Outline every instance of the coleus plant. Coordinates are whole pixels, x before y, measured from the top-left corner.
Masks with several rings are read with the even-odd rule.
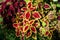
[[[26,7],[21,8],[21,10],[23,10],[25,12],[22,15],[19,15],[19,13],[16,14],[20,16],[16,16],[18,20],[16,20],[16,23],[13,23],[13,26],[16,30],[20,30],[16,32],[16,35],[17,37],[20,36],[20,31],[21,33],[24,33],[24,36],[26,34],[26,37],[28,38],[29,37],[32,35],[32,32],[36,34],[37,33],[36,27],[39,26],[39,20],[37,20],[41,18],[41,16],[40,13],[38,11],[35,11],[36,7],[33,7],[31,0],[27,5]],[[20,21],[18,21],[18,20],[22,19],[21,23]],[[36,23],[35,21],[37,21]],[[32,19],[32,18],[34,18]],[[21,24],[22,23],[22,24]]]
[[[22,38],[25,38],[23,37],[26,36],[26,38],[32,37],[33,39],[37,40],[37,36],[36,36],[38,31],[40,31],[40,33],[43,37],[43,35],[47,37],[51,37],[52,36],[49,30],[49,24],[47,20],[45,19],[41,19],[42,17],[39,11],[36,11],[37,7],[33,5],[31,0],[27,2],[26,6],[21,8],[21,10],[24,12],[22,14],[18,12],[17,11],[15,22],[14,21],[13,26],[15,29],[17,38],[18,36],[19,38],[21,34]],[[45,4],[44,7],[46,9],[50,9],[50,6],[47,4]],[[40,22],[39,21],[43,22],[42,23],[42,26],[44,27],[40,27]],[[38,27],[39,30],[37,30]],[[22,40],[23,40],[23,39],[22,39]]]

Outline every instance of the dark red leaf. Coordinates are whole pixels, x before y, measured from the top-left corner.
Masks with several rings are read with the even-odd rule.
[[[27,11],[26,15],[26,19],[30,19],[30,15],[31,16],[29,11],[28,13]]]
[[[19,7],[18,6],[18,2],[15,2],[14,5],[15,8]]]
[[[36,32],[36,28],[35,27],[31,27],[31,29],[35,34]]]
[[[38,12],[34,12],[32,16],[35,18],[41,18],[40,14]]]
[[[10,5],[9,9],[13,11],[14,11],[14,9],[13,5]]]
[[[30,1],[28,4],[28,8],[29,8],[33,5],[32,4]]]
[[[26,32],[28,31],[29,27],[30,26],[24,26],[23,31]]]
[[[16,36],[19,37],[20,35],[20,30],[18,28],[16,31]]]

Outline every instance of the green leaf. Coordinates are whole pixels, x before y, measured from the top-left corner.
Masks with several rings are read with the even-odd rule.
[[[46,24],[45,22],[41,20],[43,28],[44,26],[45,28]]]
[[[28,4],[30,0],[26,0],[24,1]]]
[[[57,4],[57,7],[60,7],[60,4]]]
[[[0,18],[0,22],[3,22],[3,18],[1,16]]]
[[[40,30],[42,30],[42,34],[43,34],[47,31],[43,28]]]

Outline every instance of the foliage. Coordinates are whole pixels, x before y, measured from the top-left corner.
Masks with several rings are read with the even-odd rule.
[[[59,40],[60,38],[60,33],[59,35],[60,31],[60,6],[57,0],[6,0],[2,2],[0,2],[0,40]]]

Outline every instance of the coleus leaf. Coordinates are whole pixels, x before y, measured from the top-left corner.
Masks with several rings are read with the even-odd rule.
[[[24,20],[23,22],[24,26],[28,21],[29,20]]]
[[[30,20],[30,24],[33,24],[35,20]]]
[[[16,36],[19,37],[20,35],[20,29],[18,27],[16,30]]]
[[[27,18],[25,19],[30,19],[31,14],[29,13],[31,12],[26,12],[25,17]]]
[[[45,26],[47,24],[44,22],[42,22],[42,25]]]
[[[18,2],[15,2],[14,5],[15,8],[19,7],[18,6]]]
[[[6,3],[4,1],[2,4],[2,11],[5,9],[6,5]]]
[[[26,11],[27,9],[28,8],[24,7],[20,10]]]
[[[7,14],[8,12],[8,16],[12,16],[12,14],[10,10],[8,10]]]
[[[32,7],[32,2],[29,2],[28,4],[28,8]]]
[[[6,2],[10,2],[12,0],[6,0]]]
[[[40,16],[39,12],[36,11],[32,13],[34,14],[32,15],[34,19],[35,18],[40,19],[41,18],[41,14]]]
[[[16,28],[20,25],[18,23],[14,23],[13,26],[15,28]]]
[[[42,22],[42,26],[45,27],[46,25],[46,23],[44,21],[40,20]]]
[[[30,7],[31,12],[32,11],[36,9],[35,7]]]
[[[23,29],[24,32],[27,32],[29,28],[29,26],[24,26]]]
[[[38,23],[36,23],[33,25],[37,27],[38,25]]]
[[[32,37],[34,40],[37,40],[37,35],[35,34],[33,34]]]
[[[50,9],[50,5],[46,3],[44,5],[45,10],[46,9]]]
[[[23,32],[23,27],[20,26],[20,31]]]
[[[45,34],[46,31],[44,27],[43,29],[42,26],[40,29],[42,34]]]
[[[37,33],[36,28],[35,27],[31,27],[31,29],[33,33]]]
[[[31,0],[23,0],[28,4],[30,1]]]
[[[32,33],[30,29],[28,32],[27,30],[26,37],[27,38],[29,38],[30,37]]]
[[[24,4],[25,3],[21,1],[19,5],[20,5],[21,8]]]
[[[49,31],[46,31],[45,34],[45,36],[48,36],[49,35]]]
[[[9,8],[10,10],[14,11],[14,9],[13,5],[10,5]]]
[[[21,15],[20,18],[23,18],[24,16],[25,15]]]

